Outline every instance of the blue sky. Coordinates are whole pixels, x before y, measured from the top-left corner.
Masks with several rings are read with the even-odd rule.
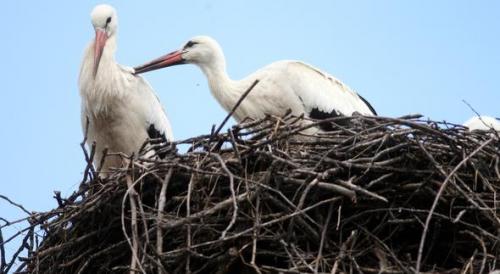
[[[481,113],[499,117],[500,43],[500,1],[433,0],[409,1],[390,0],[326,1],[263,1],[213,1],[199,0],[195,1],[108,1],[117,9],[119,20],[117,62],[126,65],[137,65],[177,48],[192,35],[207,34],[217,39],[225,51],[229,74],[236,80],[271,62],[282,59],[298,59],[314,65],[332,74],[367,98],[382,116],[399,116],[411,113],[421,113],[433,119],[461,123],[474,114],[461,100],[466,100]],[[97,1],[20,1],[3,2],[0,20],[0,79],[3,86],[0,92],[0,142],[2,146],[0,192],[34,211],[49,210],[57,205],[52,198],[54,189],[68,194],[77,188],[84,168],[83,158],[79,145],[82,139],[80,123],[80,101],[77,85],[78,73],[83,50],[94,34],[88,15]],[[212,124],[220,122],[226,115],[210,94],[205,79],[200,70],[193,66],[178,66],[144,75],[158,94],[167,111],[177,140],[209,132]],[[11,220],[24,215],[0,200],[0,216]]]

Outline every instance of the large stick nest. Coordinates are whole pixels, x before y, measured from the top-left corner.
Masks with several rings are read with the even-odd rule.
[[[468,132],[460,126],[421,120],[418,116],[401,118],[365,117],[330,118],[336,130],[310,138],[304,138],[294,117],[273,118],[243,123],[222,134],[202,136],[170,144],[147,145],[168,156],[162,160],[140,157],[124,158],[125,167],[114,171],[105,179],[100,178],[91,165],[93,152],[86,154],[88,164],[84,179],[77,192],[65,199],[58,196],[59,207],[49,212],[31,214],[31,225],[22,245],[30,251],[19,268],[20,272],[41,273],[353,273],[413,273],[417,271],[433,273],[486,273],[500,267],[499,231],[500,227],[500,203],[496,194],[500,189],[500,142],[497,134]],[[187,153],[177,153],[177,146],[187,144],[191,147]]]

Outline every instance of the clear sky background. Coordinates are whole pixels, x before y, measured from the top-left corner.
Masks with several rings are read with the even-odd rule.
[[[138,65],[178,48],[191,36],[203,34],[216,38],[224,49],[230,77],[238,79],[273,61],[284,59],[298,59],[314,65],[335,76],[365,97],[382,116],[399,116],[411,113],[420,113],[433,119],[461,123],[474,114],[461,100],[466,100],[481,113],[499,117],[500,88],[500,1],[436,0],[402,1],[398,0],[314,1],[259,0],[249,1],[198,1],[108,1],[117,9],[119,20],[117,62],[131,66]],[[0,192],[34,211],[43,211],[58,206],[52,196],[55,189],[67,195],[77,188],[84,168],[83,156],[79,144],[82,139],[80,120],[80,100],[77,81],[83,50],[94,36],[89,14],[98,1],[18,1],[2,2],[0,21],[0,130],[1,155],[0,160]],[[211,96],[204,76],[197,67],[185,65],[153,72],[144,75],[156,91],[167,111],[177,140],[209,132],[212,125],[221,121],[226,114]],[[11,220],[24,215],[0,200],[0,216]]]

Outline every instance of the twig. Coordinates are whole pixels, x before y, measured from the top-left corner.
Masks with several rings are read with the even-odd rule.
[[[6,266],[6,255],[4,246],[3,241],[3,235],[1,227],[0,230],[0,273],[5,273],[4,270],[4,269]]]
[[[170,168],[167,174],[162,182],[161,190],[160,190],[158,206],[157,227],[156,248],[157,254],[162,254],[163,250],[163,230],[160,224],[163,219],[163,213],[165,208],[167,191],[169,183],[171,179],[174,169]],[[161,260],[162,259],[158,258],[157,263],[158,264],[157,273],[160,274],[164,273],[164,268],[163,270]]]
[[[191,257],[191,253],[188,251],[191,251],[191,241],[192,235],[191,228],[192,230],[191,224],[189,221],[187,224],[186,234],[187,232],[186,239],[186,248],[188,252],[186,260],[185,273],[190,274],[191,272],[190,265]],[[191,197],[193,189],[193,186],[195,182],[195,173],[192,173],[188,185],[188,190],[186,198],[186,217],[190,216],[191,214]]]
[[[462,233],[470,235],[472,237],[479,242],[480,245],[482,250],[482,256],[483,258],[481,262],[481,266],[479,272],[477,273],[484,273],[484,271],[486,264],[487,254],[487,250],[484,241],[479,237],[470,231],[463,231]]]
[[[25,213],[28,215],[31,215],[31,213],[20,204],[14,202],[7,197],[3,195],[0,194],[0,199],[2,199],[6,201],[12,205],[20,209]]]
[[[327,233],[330,221],[333,211],[333,203],[331,203],[329,207],[327,215],[321,235],[321,239],[315,266],[314,271],[315,274],[319,273],[318,272],[319,266],[322,259],[324,246]]]
[[[466,157],[458,164],[455,167],[449,174],[441,185],[441,186],[436,196],[429,212],[426,219],[419,246],[415,270],[418,274],[420,271],[421,263],[423,251],[424,244],[431,218],[436,208],[438,202],[450,180],[452,177],[459,169],[463,165],[473,156],[480,151],[487,145],[493,141],[493,138],[486,141],[470,154]]]
[[[212,137],[218,135],[220,131],[225,124],[233,114],[242,102],[247,96],[254,87],[258,84],[259,80],[257,78],[241,96],[239,99],[228,114],[226,116],[219,126],[217,128],[215,131],[213,131],[211,135]]]
[[[261,274],[262,274],[259,268],[256,263],[257,253],[257,245],[258,241],[257,241],[259,233],[259,225],[261,220],[260,209],[260,197],[258,196],[257,195],[256,200],[254,220],[254,229],[252,237],[252,252],[251,261],[250,263],[256,273]]]
[[[137,266],[142,272],[142,273],[146,273],[142,267],[139,258],[138,250],[139,244],[139,240],[137,220],[137,207],[136,200],[137,194],[134,188],[135,183],[132,180],[131,175],[127,175],[126,178],[128,188],[127,192],[128,194],[123,197],[124,201],[128,195],[129,198],[130,207],[131,215],[131,223],[132,237],[131,242],[127,235],[125,226],[124,221],[124,214],[122,214],[122,227],[124,235],[127,236],[127,240],[130,246],[132,255],[131,257],[130,270],[130,274],[135,274]]]
[[[225,238],[227,233],[232,227],[235,224],[238,213],[238,203],[236,197],[234,182],[234,177],[233,175],[227,167],[219,154],[214,154],[213,152],[212,156],[216,158],[220,164],[222,169],[224,170],[229,177],[229,181],[230,189],[233,205],[233,212],[232,217],[228,225],[225,229],[221,234],[220,238],[222,239]]]

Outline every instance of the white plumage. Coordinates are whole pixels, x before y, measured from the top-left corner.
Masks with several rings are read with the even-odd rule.
[[[235,120],[240,121],[247,117],[255,119],[262,118],[267,114],[278,115],[283,115],[290,109],[295,116],[303,114],[307,117],[315,119],[322,119],[339,115],[350,116],[356,113],[364,115],[376,115],[375,110],[361,97],[347,86],[332,76],[312,66],[299,61],[279,61],[271,64],[253,73],[241,80],[236,81],[229,78],[226,72],[225,59],[221,47],[214,39],[206,36],[198,36],[189,40],[182,49],[168,54],[141,66],[135,68],[135,73],[141,73],[183,63],[192,63],[198,65],[207,77],[211,92],[225,110],[229,112],[248,87],[258,78],[259,82],[234,113]]]
[[[118,18],[114,9],[108,5],[97,5],[91,13],[91,20],[96,33],[96,37],[85,50],[79,77],[79,88],[82,101],[81,108],[82,127],[85,132],[88,118],[87,144],[96,143],[96,154],[93,162],[99,166],[105,147],[109,153],[124,153],[128,155],[137,153],[143,143],[149,138],[163,138],[169,141],[173,140],[171,126],[161,105],[152,88],[144,79],[133,74],[133,69],[124,67],[116,63],[114,56],[116,49],[116,42]],[[119,167],[123,164],[118,156],[108,156],[102,168],[103,173],[111,167]]]
[[[477,130],[484,131],[488,131],[492,129],[496,131],[500,131],[500,121],[497,119],[492,117],[486,116],[474,116],[468,120],[463,124],[464,126],[469,128],[470,131]]]

